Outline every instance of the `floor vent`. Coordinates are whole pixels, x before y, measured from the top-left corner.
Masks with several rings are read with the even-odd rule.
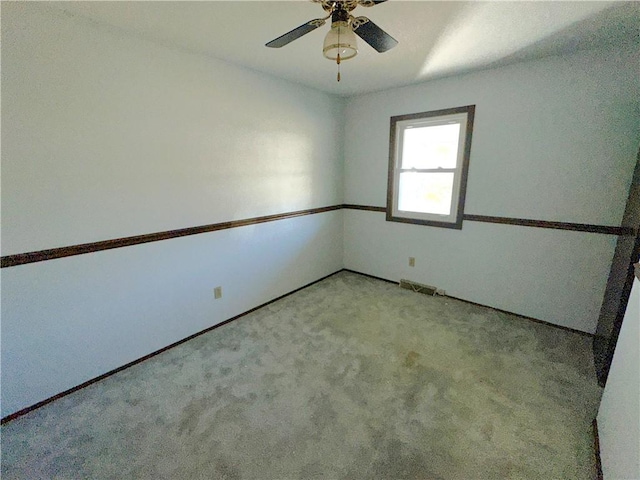
[[[421,284],[413,281],[402,279],[399,284],[401,288],[411,290],[416,292],[433,296],[436,295],[437,289],[436,287]]]

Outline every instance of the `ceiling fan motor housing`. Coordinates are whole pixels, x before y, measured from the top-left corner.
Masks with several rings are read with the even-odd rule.
[[[324,0],[318,3],[321,3],[324,10],[328,12],[332,11],[339,8],[347,11],[348,12],[354,9],[358,6],[358,1],[356,0],[334,1],[330,0]]]
[[[333,11],[332,16],[332,24],[338,22],[348,22],[349,20],[349,13],[347,10],[343,9],[340,3],[338,3],[335,10]]]

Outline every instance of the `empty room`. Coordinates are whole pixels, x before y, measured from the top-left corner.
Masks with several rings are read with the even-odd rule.
[[[640,479],[640,265],[640,120],[640,4],[633,2],[316,1],[1,2],[1,475],[3,479]]]

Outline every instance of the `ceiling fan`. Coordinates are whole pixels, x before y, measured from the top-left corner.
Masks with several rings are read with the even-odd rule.
[[[382,53],[396,46],[398,42],[392,37],[366,17],[362,16],[355,17],[350,13],[358,6],[371,7],[388,0],[311,0],[316,3],[320,3],[323,9],[329,14],[325,17],[311,20],[304,24],[267,43],[266,47],[280,48],[320,27],[325,25],[327,19],[331,18],[331,28],[325,37],[323,47],[323,55],[330,60],[336,60],[338,67],[338,73],[337,80],[340,81],[340,62],[355,57],[358,51],[355,33],[378,52]]]

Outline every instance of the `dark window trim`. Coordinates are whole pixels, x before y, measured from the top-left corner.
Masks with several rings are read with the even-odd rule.
[[[452,108],[390,117],[390,124],[389,157],[387,195],[386,220],[390,221],[456,229],[462,230],[468,173],[475,109],[475,104]],[[460,187],[458,194],[458,205],[455,222],[443,222],[413,218],[393,216],[393,192],[395,169],[395,164],[394,160],[396,147],[396,124],[401,121],[421,119],[455,114],[466,113],[467,117],[465,144],[461,169]]]

